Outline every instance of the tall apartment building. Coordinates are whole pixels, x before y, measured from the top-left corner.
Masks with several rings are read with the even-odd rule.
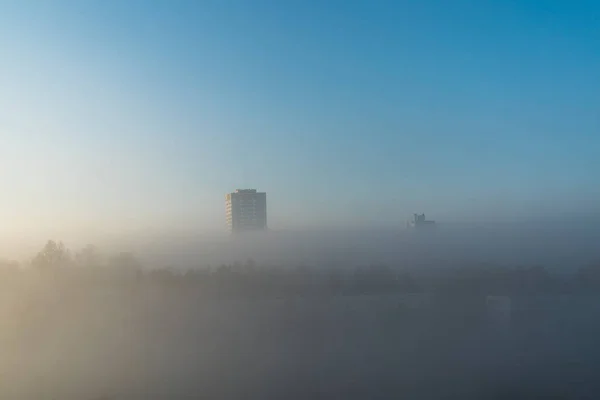
[[[267,226],[266,201],[266,192],[259,192],[255,189],[237,189],[235,192],[226,194],[226,220],[229,231],[233,233],[245,231],[258,230],[265,230]]]

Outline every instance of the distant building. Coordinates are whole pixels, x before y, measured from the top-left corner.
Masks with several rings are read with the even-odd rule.
[[[228,230],[232,233],[246,231],[265,230],[267,227],[266,196],[266,192],[259,192],[255,189],[237,189],[235,192],[226,194],[226,219]]]
[[[430,228],[435,226],[435,221],[427,220],[426,219],[424,212],[423,214],[414,214],[413,216],[413,220],[409,221],[407,225],[412,228]]]

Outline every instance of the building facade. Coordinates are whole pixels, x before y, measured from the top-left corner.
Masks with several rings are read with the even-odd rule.
[[[267,226],[266,197],[266,192],[259,192],[255,189],[237,189],[235,192],[226,194],[226,221],[229,232],[233,233],[247,231],[265,230]]]

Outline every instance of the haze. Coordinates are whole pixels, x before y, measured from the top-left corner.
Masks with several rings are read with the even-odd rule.
[[[598,307],[600,296],[600,73],[600,6],[592,2],[340,1],[0,1],[0,398],[10,400],[63,400],[294,399],[599,398]],[[225,195],[239,188],[256,188],[267,193],[267,230],[229,234],[226,230]],[[414,213],[424,213],[437,224],[406,225]]]
[[[599,40],[595,25],[598,9],[589,5],[555,3],[542,10],[535,3],[454,4],[427,2],[326,4],[306,3],[134,2],[18,2],[4,1],[0,18],[0,87],[0,123],[3,194],[0,198],[4,232],[65,233],[184,229],[223,231],[223,194],[237,187],[261,187],[269,193],[269,227],[276,229],[402,225],[413,212],[425,211],[434,220],[487,222],[552,217],[575,211],[582,214],[598,213],[598,168]]]

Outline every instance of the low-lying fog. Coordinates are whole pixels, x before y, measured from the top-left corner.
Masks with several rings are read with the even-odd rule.
[[[565,229],[440,227],[434,231],[391,231],[276,233],[250,237],[197,239],[178,237],[163,240],[128,242],[134,254],[111,258],[107,249],[61,253],[60,246],[49,246],[30,263],[2,265],[0,284],[0,399],[144,399],[235,398],[254,399],[277,398],[299,399],[484,398],[489,399],[544,398],[598,398],[600,386],[594,377],[600,365],[596,339],[600,333],[600,287],[598,229],[594,227]],[[497,321],[486,302],[488,294],[510,297],[510,311]]]
[[[336,265],[340,267],[376,263],[384,263],[403,267],[419,266],[442,267],[452,264],[462,265],[466,263],[488,263],[506,265],[542,265],[548,268],[568,269],[580,266],[600,259],[600,225],[582,221],[565,223],[516,223],[479,225],[440,224],[432,231],[416,232],[409,229],[379,229],[300,231],[273,231],[263,235],[244,235],[233,240],[228,237],[204,235],[200,238],[190,235],[155,236],[151,239],[139,240],[132,239],[127,250],[135,247],[146,263],[158,267],[167,265],[186,268],[209,264],[229,263],[250,258],[263,263],[285,265]]]

